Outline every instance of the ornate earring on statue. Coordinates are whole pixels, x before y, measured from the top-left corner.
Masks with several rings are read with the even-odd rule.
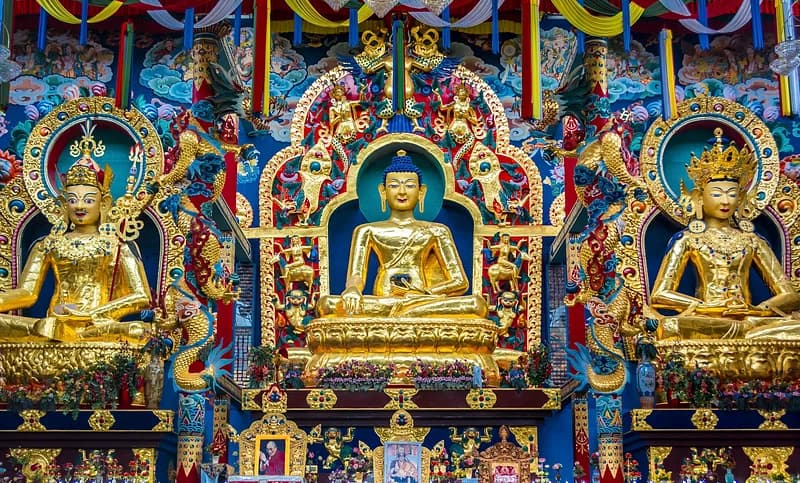
[[[386,204],[386,198],[384,193],[382,191],[380,194],[380,200],[381,212],[384,213],[385,213],[387,209]]]

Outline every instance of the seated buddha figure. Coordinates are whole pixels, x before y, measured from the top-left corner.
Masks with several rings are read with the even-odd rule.
[[[32,247],[15,289],[0,293],[0,312],[32,307],[44,295],[41,290],[47,274],[52,271],[56,283],[46,316],[39,319],[0,313],[0,341],[54,341],[99,340],[115,341],[120,339],[134,341],[142,338],[149,324],[138,322],[119,322],[122,317],[133,315],[150,306],[149,289],[142,262],[130,245],[120,240],[115,229],[106,229],[105,218],[112,204],[110,189],[111,173],[100,169],[87,152],[69,168],[62,180],[61,204],[65,214],[65,223],[54,226],[49,235],[38,241]]]
[[[747,188],[755,174],[756,162],[748,148],[738,149],[733,145],[724,148],[719,128],[715,133],[717,140],[713,147],[704,151],[700,159],[693,154],[686,172],[694,183],[693,192],[684,195],[687,207],[693,218],[688,227],[674,236],[655,280],[651,295],[651,307],[676,311],[677,315],[664,317],[660,325],[660,339],[698,339],[793,338],[791,325],[798,326],[785,314],[800,307],[800,297],[793,288],[782,265],[765,239],[753,232],[753,223],[738,217],[746,204]],[[755,268],[772,294],[767,300],[754,305],[750,290],[750,268]],[[697,274],[697,288],[694,295],[679,293],[678,287],[690,261]]]
[[[416,219],[413,211],[418,206],[423,212],[426,187],[422,182],[422,172],[405,152],[400,149],[384,172],[383,183],[378,186],[383,211],[389,208],[388,220],[363,224],[355,229],[351,244],[346,287],[340,296],[323,296],[317,304],[318,316],[389,317],[464,317],[485,318],[488,306],[481,296],[463,295],[470,286],[450,231],[445,225]],[[371,252],[377,255],[378,267],[372,294],[363,295]]]

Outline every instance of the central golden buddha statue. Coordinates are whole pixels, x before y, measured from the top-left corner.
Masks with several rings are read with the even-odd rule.
[[[142,262],[129,245],[121,240],[113,229],[101,230],[109,227],[104,220],[111,206],[110,182],[112,173],[103,171],[88,154],[84,154],[67,172],[63,180],[62,203],[66,219],[64,223],[54,227],[50,234],[33,245],[15,289],[0,293],[0,312],[32,307],[43,295],[41,289],[46,276],[51,270],[55,280],[55,287],[46,316],[39,319],[0,313],[0,341],[29,342],[53,341],[68,342],[87,340],[99,341],[140,340],[150,325],[140,322],[120,322],[121,317],[137,314],[150,306],[150,293]]]
[[[488,380],[496,381],[498,369],[491,356],[497,341],[497,326],[486,318],[487,304],[480,295],[465,295],[469,284],[450,231],[445,225],[415,219],[414,212],[416,206],[423,212],[426,188],[421,179],[422,173],[405,151],[400,150],[385,170],[383,183],[378,186],[383,212],[389,207],[389,216],[387,220],[364,224],[356,228],[351,243],[346,286],[341,295],[322,296],[317,305],[317,318],[308,324],[308,345],[312,355],[307,372],[351,358],[395,363],[401,371],[417,358],[443,361],[460,359],[470,361],[484,370]],[[363,294],[367,276],[368,261],[372,253],[377,254],[378,267],[372,294]]]
[[[753,153],[746,147],[739,150],[733,145],[723,146],[721,129],[714,131],[717,139],[713,147],[705,150],[699,159],[693,154],[686,172],[694,183],[691,193],[683,192],[684,204],[693,217],[687,228],[673,237],[654,283],[650,301],[652,308],[673,310],[677,315],[663,316],[658,334],[662,340],[735,339],[798,340],[800,333],[800,321],[790,313],[800,307],[800,295],[796,292],[786,274],[784,268],[765,239],[753,232],[753,224],[744,215],[750,207],[746,196],[757,166]],[[757,304],[753,302],[750,290],[750,268],[755,268],[771,293],[771,297]],[[679,293],[678,288],[689,262],[697,273],[697,288],[694,295]]]

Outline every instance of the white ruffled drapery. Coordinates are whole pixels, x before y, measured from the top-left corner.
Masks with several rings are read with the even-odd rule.
[[[490,19],[492,15],[492,0],[479,0],[473,9],[456,22],[451,23],[444,20],[430,12],[410,12],[410,15],[420,22],[433,27],[444,28],[444,27],[457,28],[470,28],[484,23]],[[415,0],[403,0],[404,4],[410,6],[412,2],[416,3]],[[498,8],[502,5],[504,0],[498,0]]]
[[[200,21],[195,24],[195,28],[204,28],[215,24],[223,20],[233,14],[237,7],[241,4],[242,0],[219,0],[209,13],[203,17]],[[166,10],[151,10],[147,12],[155,21],[164,27],[173,30],[182,30],[184,27],[184,23],[176,19]],[[144,4],[155,7],[164,8],[159,0],[139,0]]]
[[[712,29],[705,26],[695,19],[682,19],[678,21],[689,30],[695,33],[712,35],[732,33],[740,29],[751,22],[752,18],[751,3],[749,0],[743,0],[737,12],[726,25],[718,29]],[[760,5],[762,0],[758,0]]]

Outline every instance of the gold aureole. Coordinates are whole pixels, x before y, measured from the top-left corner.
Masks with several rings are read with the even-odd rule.
[[[417,442],[422,443],[431,429],[427,427],[414,427],[414,421],[411,415],[402,408],[394,413],[391,418],[389,427],[379,427],[373,428],[384,446],[387,442]],[[375,481],[384,481],[383,475],[384,457],[384,447],[380,446],[373,449],[373,471]],[[430,460],[431,454],[428,448],[422,447],[421,462],[422,481],[429,481],[430,473]]]
[[[653,409],[633,409],[631,412],[632,421],[631,424],[631,429],[635,431],[647,431],[654,430],[652,426],[646,422],[646,418],[653,412]]]
[[[800,200],[800,186],[782,172],[776,192],[771,201],[770,207],[775,211],[769,215],[777,215],[787,233],[786,238],[790,246],[788,261],[785,253],[783,257],[789,268],[789,273],[795,290],[800,291],[800,277],[795,275],[795,270],[800,268],[800,231],[800,224],[798,220],[800,216],[800,210],[798,206],[798,200]],[[783,160],[788,164],[800,161],[800,155],[793,155]],[[780,256],[780,252],[775,254]]]
[[[92,429],[97,432],[104,432],[109,431],[116,421],[110,410],[95,410],[89,418],[88,422]]]
[[[654,446],[647,449],[650,480],[656,481],[654,477],[656,474],[658,465],[663,463],[672,451],[672,447],[665,446],[663,447]],[[671,476],[671,472],[667,472],[667,474],[661,476],[666,476],[666,481],[672,481]]]
[[[62,451],[60,448],[52,449],[28,448],[11,448],[9,451],[12,457],[22,462],[22,474],[26,477],[26,481],[40,481],[44,478],[49,467]]]
[[[384,406],[384,409],[418,409],[418,405],[411,399],[418,393],[417,389],[401,388],[403,389],[385,389],[384,393],[390,397],[390,401]]]
[[[677,128],[685,128],[696,122],[709,122],[737,129],[749,143],[756,142],[749,146],[761,163],[758,176],[751,185],[748,197],[757,209],[753,210],[752,217],[757,216],[770,202],[776,190],[779,180],[779,151],[770,130],[761,118],[740,104],[720,97],[696,97],[678,104],[676,115],[668,121],[658,118],[649,128],[642,142],[640,161],[642,176],[652,197],[665,214],[685,226],[689,220],[689,215],[677,202],[678,193],[673,196],[666,191],[662,177],[661,159],[665,156],[664,149]]]
[[[288,437],[289,441],[287,449],[289,456],[289,467],[286,475],[295,476],[304,476],[308,439],[307,433],[298,428],[296,423],[286,418],[284,414],[278,413],[267,413],[259,420],[255,421],[248,429],[242,431],[239,436],[240,458],[239,462],[240,474],[245,475],[253,475],[257,456],[256,440],[260,436]]]
[[[128,134],[134,142],[142,142],[144,154],[144,175],[138,189],[133,195],[137,213],[142,211],[145,200],[150,199],[146,192],[147,178],[153,179],[162,173],[164,155],[162,145],[156,129],[143,113],[134,108],[127,110],[115,107],[115,99],[107,97],[81,97],[61,104],[39,121],[32,130],[25,146],[23,165],[24,182],[31,199],[52,224],[59,223],[61,214],[56,199],[52,194],[58,187],[48,187],[48,174],[41,171],[53,149],[58,146],[53,136],[59,136],[72,126],[85,121],[87,115],[91,115],[95,125],[100,122],[114,124]],[[99,159],[98,164],[103,166],[103,162]]]
[[[692,416],[691,419],[692,424],[699,430],[708,431],[715,429],[718,422],[718,418],[711,409],[702,408],[696,410]]]
[[[466,403],[473,409],[490,409],[496,404],[497,398],[496,394],[491,389],[483,388],[481,389],[474,389],[470,390],[466,397]]]
[[[147,477],[147,483],[154,483],[155,479],[155,474],[156,462],[157,454],[154,448],[134,448],[132,451],[135,456],[140,460],[149,462]]]
[[[256,397],[263,391],[260,389],[242,389],[242,410],[261,410],[261,406],[256,403]]]
[[[763,430],[785,430],[789,427],[780,419],[785,415],[786,411],[783,409],[778,411],[770,411],[758,410],[758,413],[764,418],[764,422],[760,424],[758,429]]]
[[[173,428],[174,412],[170,410],[156,410],[152,412],[157,418],[158,416],[159,421],[152,429],[152,431],[172,431]]]
[[[26,432],[35,432],[46,431],[46,427],[39,421],[46,413],[45,411],[37,410],[24,410],[19,413],[19,415],[23,420],[23,424],[17,427],[17,431]]]
[[[548,396],[548,400],[542,407],[542,409],[556,409],[556,410],[561,408],[561,393],[560,389],[554,388],[544,388],[540,390]]]
[[[786,462],[794,451],[794,447],[742,447],[743,451],[754,464],[763,467],[770,467],[769,475],[773,480],[779,473],[785,481],[790,479]],[[746,481],[746,483],[757,483],[764,480],[760,475],[751,475]]]
[[[335,407],[338,399],[334,391],[329,389],[317,389],[309,391],[306,397],[306,402],[311,409],[331,409]]]

